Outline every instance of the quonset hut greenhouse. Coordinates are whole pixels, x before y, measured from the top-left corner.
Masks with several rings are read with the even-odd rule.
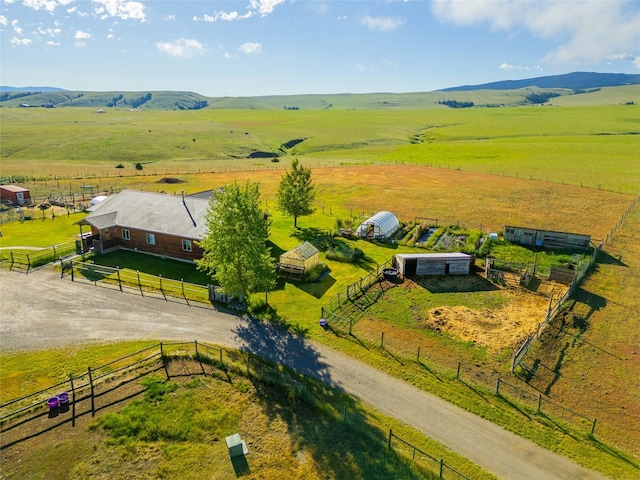
[[[360,238],[372,238],[384,240],[388,239],[400,229],[400,224],[397,218],[393,213],[386,211],[381,211],[368,219],[357,228],[356,233]]]

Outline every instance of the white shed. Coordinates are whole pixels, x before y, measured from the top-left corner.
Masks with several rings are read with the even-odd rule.
[[[393,213],[386,211],[381,211],[368,219],[357,228],[356,233],[360,238],[376,238],[387,239],[393,235],[400,227],[400,224],[397,218]]]

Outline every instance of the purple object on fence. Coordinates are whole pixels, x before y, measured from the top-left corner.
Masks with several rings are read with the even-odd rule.
[[[66,392],[61,392],[63,393],[59,394],[57,398],[58,398],[60,404],[65,404],[69,402],[69,394]]]
[[[52,397],[48,399],[47,403],[50,409],[57,409],[58,407],[58,397]]]
[[[325,318],[321,318],[319,323],[322,328],[325,328],[327,324],[327,322]]]

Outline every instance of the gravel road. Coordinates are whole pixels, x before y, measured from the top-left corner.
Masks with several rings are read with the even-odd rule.
[[[148,339],[198,341],[244,349],[289,366],[344,390],[381,411],[410,425],[502,479],[508,480],[601,479],[606,477],[581,467],[564,457],[544,449],[491,423],[330,348],[283,332],[267,323],[253,321],[204,307],[140,295],[60,278],[59,274],[47,268],[25,274],[0,269],[0,351],[32,350],[98,341]]]

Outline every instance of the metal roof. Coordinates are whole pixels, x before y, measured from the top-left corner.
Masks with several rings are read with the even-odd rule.
[[[2,185],[0,188],[4,189],[4,190],[16,193],[23,192],[28,192],[29,190],[25,188],[17,186],[18,185]]]
[[[100,229],[112,226],[135,229],[156,233],[162,233],[189,238],[200,239],[204,237],[207,231],[206,218],[209,203],[208,199],[188,197],[177,196],[141,191],[125,190],[95,205],[89,215],[77,223],[88,224]]]
[[[426,253],[404,254],[396,254],[395,256],[399,258],[408,259],[431,258],[461,258],[470,259],[471,255],[466,254],[459,252],[450,252],[448,253]]]
[[[305,242],[295,247],[284,254],[284,255],[289,256],[287,255],[292,254],[298,257],[302,260],[306,260],[312,257],[320,251],[317,248],[309,242],[305,240]]]

